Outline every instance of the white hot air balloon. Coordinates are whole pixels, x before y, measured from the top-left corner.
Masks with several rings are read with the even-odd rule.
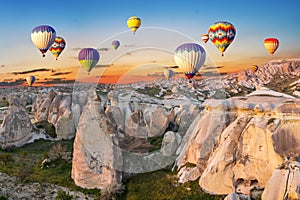
[[[200,68],[201,68],[205,61],[206,57],[206,52],[202,46],[198,44],[194,43],[185,43],[181,45],[175,50],[174,59],[179,68],[186,76],[189,79],[193,78]]]

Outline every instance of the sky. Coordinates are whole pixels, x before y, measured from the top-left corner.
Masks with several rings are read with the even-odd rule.
[[[176,65],[173,56],[176,47],[185,42],[197,42],[205,48],[207,55],[205,65],[210,66],[221,66],[218,70],[228,72],[236,71],[248,68],[254,64],[261,65],[273,59],[300,58],[300,47],[297,43],[300,33],[299,16],[300,1],[296,0],[275,1],[271,0],[260,0],[242,1],[238,0],[224,1],[218,0],[210,1],[188,0],[117,0],[113,1],[97,0],[91,0],[77,1],[73,0],[51,1],[30,0],[26,1],[4,0],[1,3],[0,21],[1,27],[0,38],[0,81],[22,78],[30,73],[18,74],[12,72],[30,71],[43,68],[52,69],[46,73],[35,73],[40,79],[51,78],[70,78],[90,80],[101,77],[107,81],[118,80],[122,77],[147,76],[164,71],[167,67]],[[32,42],[30,36],[32,29],[39,25],[50,25],[56,30],[57,36],[63,37],[66,41],[66,48],[56,61],[49,51],[44,58]],[[233,42],[228,48],[223,56],[211,42],[203,43],[200,36],[208,31],[208,27],[218,21],[228,21],[235,26],[237,32]],[[83,70],[77,58],[79,50],[86,47],[98,48],[101,56],[97,67],[89,74]],[[264,47],[263,42],[266,37],[276,37],[280,40],[279,49],[271,56]],[[129,17],[135,15],[142,19],[142,25],[134,35],[128,28],[126,22]],[[111,42],[114,38],[120,40],[121,46],[116,50],[112,49]]]

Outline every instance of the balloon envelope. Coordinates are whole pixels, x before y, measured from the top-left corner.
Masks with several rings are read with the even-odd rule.
[[[89,72],[93,69],[93,68],[98,62],[100,58],[100,54],[99,53],[96,49],[90,48],[84,48],[79,52],[78,57],[78,59],[81,64],[86,71]]]
[[[49,49],[49,50],[53,55],[56,59],[57,60],[59,56],[62,52],[64,49],[66,45],[66,44],[65,40],[61,37],[56,37],[54,41],[54,42]]]
[[[56,37],[56,31],[51,26],[45,25],[41,25],[34,28],[31,33],[31,37],[32,41],[36,47],[40,50],[44,58],[46,52],[53,43]]]
[[[118,40],[114,40],[113,42],[112,40],[112,45],[115,50],[120,46],[120,42]]]
[[[168,69],[164,71],[164,74],[167,80],[168,80],[172,77],[174,73],[171,69]]]
[[[255,72],[258,70],[258,66],[256,65],[252,65],[251,68],[252,71]]]
[[[264,46],[266,49],[270,54],[274,54],[276,50],[277,50],[279,46],[279,42],[277,38],[266,38],[264,41]]]
[[[27,78],[26,76],[26,81],[29,86],[32,86],[35,81],[36,80],[34,76],[28,76]]]
[[[130,28],[133,33],[135,33],[138,28],[140,27],[141,23],[140,17],[139,19],[137,16],[130,16],[132,17],[128,18],[127,22],[127,26]]]
[[[174,59],[180,70],[185,74],[188,79],[191,79],[198,71],[204,63],[206,58],[206,53],[204,49],[201,45],[194,43],[185,43],[181,45],[175,50]]]
[[[202,34],[201,38],[204,43],[206,43],[209,39],[209,35],[207,34]]]
[[[223,57],[223,54],[228,47],[233,41],[235,37],[236,33],[236,29],[235,28],[231,23],[222,21],[220,21],[210,26],[208,30],[209,38],[211,41],[218,49],[222,54]]]

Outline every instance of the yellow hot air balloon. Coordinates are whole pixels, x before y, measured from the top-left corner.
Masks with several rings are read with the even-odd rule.
[[[266,49],[270,54],[274,54],[277,49],[279,45],[279,43],[278,39],[274,38],[266,38],[264,41],[264,46]]]
[[[141,23],[140,17],[139,19],[137,16],[130,16],[132,17],[128,18],[127,23],[127,25],[133,32],[135,35],[136,30],[140,27]]]

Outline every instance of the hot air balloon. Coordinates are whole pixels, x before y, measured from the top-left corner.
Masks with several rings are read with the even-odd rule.
[[[78,57],[78,59],[80,63],[87,72],[90,72],[93,68],[98,62],[100,58],[100,54],[99,53],[96,49],[90,48],[84,48],[79,52]]]
[[[252,65],[251,68],[252,71],[255,72],[258,70],[258,66],[256,65]]]
[[[207,34],[202,34],[201,38],[204,43],[206,43],[209,39],[209,35]]]
[[[275,52],[278,48],[279,47],[279,43],[278,39],[274,38],[266,38],[264,41],[264,46],[266,49],[270,54],[274,54]]]
[[[220,21],[210,26],[208,30],[209,38],[212,42],[218,49],[222,54],[223,57],[225,51],[228,47],[233,41],[235,37],[236,33],[236,29],[235,28],[231,23],[222,21]]]
[[[191,79],[198,71],[204,63],[206,58],[206,53],[204,49],[201,45],[194,43],[185,43],[181,45],[175,50],[174,59],[179,68],[185,75],[188,79]]]
[[[113,42],[112,40],[112,45],[115,50],[120,46],[120,42],[118,40],[114,40]]]
[[[174,73],[171,69],[168,69],[164,71],[164,74],[167,80],[168,80],[172,77]]]
[[[127,26],[131,29],[134,34],[135,34],[136,30],[140,27],[141,23],[140,17],[139,19],[137,16],[130,16],[132,17],[128,18],[127,22]]]
[[[35,81],[36,80],[34,76],[28,76],[27,78],[26,76],[26,81],[29,86],[32,86]]]
[[[49,49],[49,50],[53,55],[56,59],[57,60],[59,56],[64,49],[66,45],[66,44],[65,40],[61,37],[56,37],[54,41],[54,42]]]
[[[41,25],[34,28],[31,33],[31,37],[32,41],[36,47],[40,50],[43,56],[44,58],[45,56],[45,54],[49,48],[53,43],[55,39],[56,35],[56,31],[51,26],[45,25]]]

